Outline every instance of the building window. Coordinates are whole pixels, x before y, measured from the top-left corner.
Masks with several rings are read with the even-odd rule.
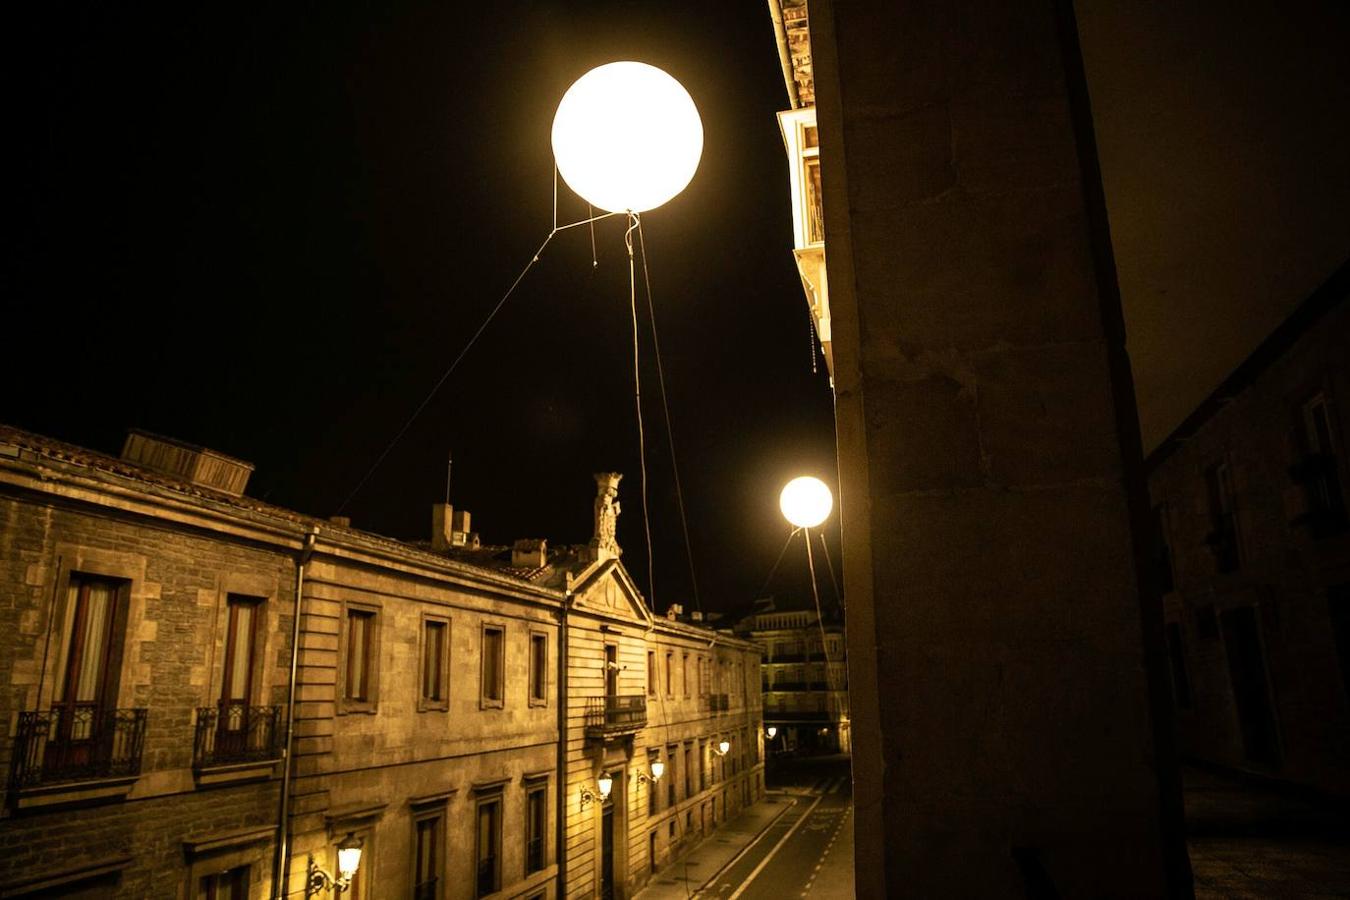
[[[1211,530],[1206,537],[1206,542],[1214,556],[1218,573],[1234,572],[1241,564],[1239,533],[1234,501],[1231,469],[1227,462],[1219,462],[1206,468],[1206,484]]]
[[[502,707],[504,703],[504,629],[500,626],[487,625],[483,627],[482,638],[481,705],[485,707]]]
[[[496,892],[500,886],[501,797],[479,800],[477,807],[476,851],[476,896],[481,897]]]
[[[1328,607],[1332,628],[1333,641],[1336,650],[1347,701],[1350,701],[1350,583],[1328,587]]]
[[[655,781],[650,781],[648,787],[648,807],[647,811],[649,816],[653,816],[658,812],[659,806],[659,782]],[[648,750],[648,772],[652,772],[653,764],[660,760],[660,750]]]
[[[676,789],[677,775],[676,768],[678,745],[669,745],[667,749],[668,770],[665,774],[667,779],[667,806],[673,808],[677,802]]]
[[[449,685],[448,648],[450,625],[447,620],[425,616],[422,621],[419,710],[448,710]]]
[[[70,627],[62,658],[58,661],[54,708],[57,713],[57,743],[93,741],[98,734],[104,710],[115,706],[119,648],[115,636],[121,614],[117,604],[122,581],[71,573],[67,595]]]
[[[199,880],[197,900],[248,900],[248,893],[250,870],[249,865],[242,865],[223,872],[206,875]]]
[[[683,696],[687,698],[691,697],[692,683],[690,668],[689,654],[685,652],[682,656],[682,680]]]
[[[655,651],[648,651],[647,656],[647,687],[649,696],[656,696],[658,691],[658,678],[656,656]]]
[[[665,654],[665,691],[667,697],[674,697],[674,655],[672,651]]]
[[[530,666],[529,695],[531,705],[545,705],[547,701],[547,666],[548,662],[547,635],[540,633],[531,633],[530,638]]]
[[[547,784],[542,782],[527,787],[526,799],[525,868],[526,875],[542,870],[546,864],[547,806]]]
[[[657,865],[657,842],[658,834],[655,829],[649,832],[648,841],[649,867],[654,871]]]
[[[686,798],[693,795],[692,784],[693,762],[693,757],[694,749],[692,743],[686,743],[684,750],[684,757],[682,769],[684,785],[684,792]]]
[[[222,681],[221,706],[248,706],[254,695],[255,650],[258,615],[261,605],[260,599],[229,595],[227,601],[226,635]]]
[[[1303,451],[1303,457],[1290,468],[1290,474],[1294,481],[1302,486],[1306,503],[1305,509],[1291,524],[1308,526],[1313,537],[1322,538],[1341,533],[1350,528],[1350,520],[1343,495],[1331,407],[1324,393],[1319,392],[1303,404],[1301,412],[1302,423],[1300,444]]]
[[[1175,697],[1177,705],[1180,709],[1190,709],[1192,705],[1191,689],[1185,661],[1183,638],[1180,624],[1175,622],[1166,623],[1166,640],[1169,656]]]
[[[342,712],[369,712],[374,710],[378,683],[378,615],[375,609],[347,604],[345,610],[345,636],[343,641]]]
[[[443,814],[438,812],[415,819],[414,889],[413,894],[414,900],[440,900],[443,865]]]

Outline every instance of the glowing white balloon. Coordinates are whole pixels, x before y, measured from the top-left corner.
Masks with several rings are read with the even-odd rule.
[[[828,486],[818,479],[810,476],[802,476],[792,480],[783,489],[780,495],[780,507],[785,518],[793,525],[806,528],[819,526],[829,515],[833,505],[833,498]]]
[[[556,111],[552,129],[552,145],[559,172],[569,187],[595,207],[612,212],[639,212],[660,206],[684,190],[697,169],[703,145],[703,128],[691,96],[675,79],[660,69],[640,62],[622,61],[600,66],[583,75],[565,93]]]

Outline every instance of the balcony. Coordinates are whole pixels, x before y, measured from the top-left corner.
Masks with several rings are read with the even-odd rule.
[[[632,734],[645,727],[647,720],[645,695],[612,695],[588,698],[585,714],[585,733],[587,738],[606,739]]]
[[[43,711],[20,712],[10,779],[11,791],[31,792],[69,783],[119,779],[130,784],[140,773],[147,717],[146,708],[100,710],[93,706],[72,706]],[[109,796],[126,793],[118,790]],[[31,805],[20,800],[19,806]]]
[[[274,761],[282,757],[282,742],[284,736],[280,718],[282,708],[278,706],[249,706],[241,704],[223,704],[216,707],[198,708],[194,745],[193,764],[197,770],[220,766]]]
[[[1340,484],[1338,461],[1333,454],[1309,454],[1288,469],[1291,479],[1296,485],[1301,486],[1304,497],[1303,508],[1289,523],[1296,527],[1306,527],[1313,538],[1319,539],[1343,533],[1350,529],[1350,521]]]

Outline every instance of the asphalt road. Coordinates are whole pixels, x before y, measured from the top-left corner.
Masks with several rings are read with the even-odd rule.
[[[781,790],[797,801],[703,892],[700,896],[730,900],[784,900],[788,898],[808,897],[829,900],[854,897],[852,846],[852,797],[848,761],[835,758],[824,760],[798,760],[777,766],[768,788]]]

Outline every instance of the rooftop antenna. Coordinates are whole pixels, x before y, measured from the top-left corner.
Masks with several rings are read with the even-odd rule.
[[[450,497],[451,479],[453,462],[452,451],[447,451],[447,464],[445,490],[445,503],[448,507],[450,503]]]

